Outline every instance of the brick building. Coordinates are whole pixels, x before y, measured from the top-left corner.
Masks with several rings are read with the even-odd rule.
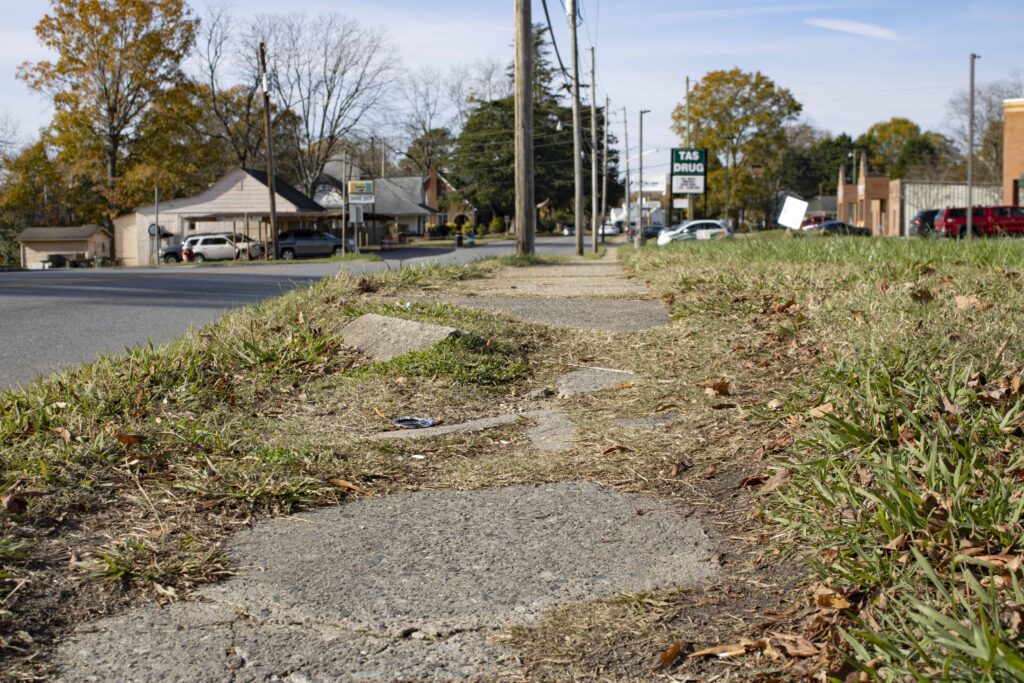
[[[1007,205],[1020,205],[1024,199],[1024,99],[1013,99],[1004,101],[1004,140],[1003,163],[1003,203]]]
[[[889,180],[888,176],[868,175],[866,155],[862,154],[860,161],[855,184],[846,182],[846,167],[840,167],[837,194],[837,208],[838,220],[854,225],[870,228],[876,234],[887,234],[886,225],[888,212],[889,190]]]

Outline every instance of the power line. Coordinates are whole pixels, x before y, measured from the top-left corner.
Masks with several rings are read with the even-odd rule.
[[[543,7],[551,41],[559,66],[562,75],[565,82],[565,88],[569,89],[569,82],[570,78],[560,55],[549,12],[547,0],[542,0]]]

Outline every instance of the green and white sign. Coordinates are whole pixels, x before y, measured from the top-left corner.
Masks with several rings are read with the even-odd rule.
[[[702,194],[705,190],[706,168],[706,148],[672,148],[671,153],[671,185],[673,194]]]

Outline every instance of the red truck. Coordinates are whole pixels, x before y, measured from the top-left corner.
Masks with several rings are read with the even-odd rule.
[[[985,236],[1024,234],[1024,208],[1016,206],[991,206],[989,207],[974,207],[972,213],[972,225],[974,235]],[[963,237],[966,233],[966,212],[964,208],[947,208],[938,212],[935,219],[935,235],[941,237]]]

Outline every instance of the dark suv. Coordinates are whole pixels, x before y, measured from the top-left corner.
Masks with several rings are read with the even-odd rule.
[[[933,235],[935,230],[935,220],[939,211],[931,209],[919,211],[910,221],[910,234],[925,237]]]
[[[278,257],[284,260],[307,257],[328,257],[342,254],[344,250],[340,238],[325,232],[310,230],[294,230],[280,233],[278,237]],[[354,242],[350,237],[348,244],[350,250],[354,249]]]

